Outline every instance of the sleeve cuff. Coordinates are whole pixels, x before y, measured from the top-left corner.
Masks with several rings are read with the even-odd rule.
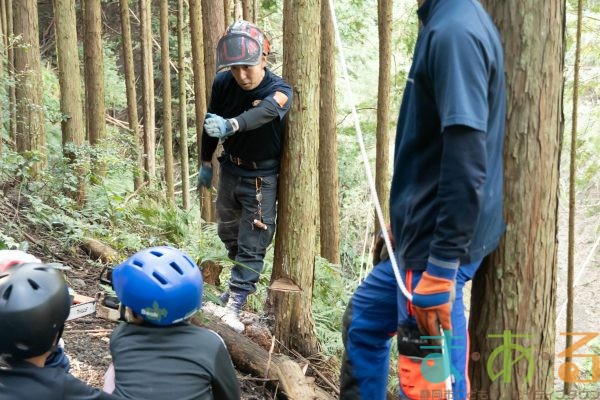
[[[431,256],[428,259],[427,267],[427,271],[430,275],[443,278],[450,279],[454,279],[456,275],[459,265],[459,260],[457,259],[452,260],[442,259]]]

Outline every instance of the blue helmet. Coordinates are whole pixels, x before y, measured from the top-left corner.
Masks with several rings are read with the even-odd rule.
[[[197,265],[190,257],[180,250],[166,246],[159,246],[146,249],[136,253],[115,268],[112,274],[113,287],[122,305],[129,307],[146,321],[156,325],[171,325],[186,319],[196,313],[200,308],[203,289],[202,275]]]

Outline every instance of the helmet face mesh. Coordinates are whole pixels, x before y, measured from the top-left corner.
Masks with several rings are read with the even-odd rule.
[[[218,43],[217,59],[217,68],[220,69],[235,65],[246,65],[253,66],[259,64],[263,53],[261,44],[255,39],[245,34],[229,34],[228,36],[224,36]]]
[[[228,27],[224,35],[219,41],[217,48],[217,70],[236,65],[244,65],[253,66],[259,64],[263,55],[267,55],[270,51],[270,44],[268,39],[264,33],[255,25],[249,22],[241,20],[234,23]]]

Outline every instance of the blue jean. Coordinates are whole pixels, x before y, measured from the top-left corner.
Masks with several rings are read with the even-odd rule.
[[[359,286],[353,295],[344,314],[343,327],[343,338],[345,349],[342,365],[340,399],[351,400],[357,399],[382,400],[386,398],[391,340],[400,325],[411,325],[416,327],[415,317],[409,313],[408,302],[398,287],[390,261],[386,260],[376,265],[369,275]],[[467,386],[467,360],[468,348],[467,329],[462,292],[466,282],[472,279],[480,264],[481,260],[474,263],[459,266],[456,282],[456,296],[452,310],[453,339],[451,345],[451,365],[461,374],[461,379],[456,379],[453,385],[453,399],[462,399],[466,397]],[[414,288],[420,279],[423,270],[412,270],[411,288]],[[406,283],[407,270],[400,270],[402,278]]]
[[[276,225],[276,211],[277,175],[265,176],[260,178],[235,176],[223,168],[220,177],[216,205],[218,228],[218,234],[228,251],[229,258],[235,261],[232,271],[229,284],[230,290],[252,293],[256,290],[256,285],[263,267],[263,262],[266,250],[273,238]],[[258,214],[257,189],[257,179],[261,179],[260,186],[262,191],[261,210],[263,223],[267,226],[266,230],[255,227],[253,221],[260,218]]]

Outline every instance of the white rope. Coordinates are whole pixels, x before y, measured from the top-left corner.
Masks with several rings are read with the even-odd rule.
[[[329,4],[335,37],[339,53],[339,57],[346,90],[347,99],[350,104],[352,118],[354,122],[357,139],[361,152],[362,159],[364,164],[368,182],[370,189],[372,201],[374,205],[379,224],[382,229],[382,233],[392,266],[397,283],[405,297],[412,302],[412,295],[407,290],[401,277],[389,235],[385,228],[387,224],[383,217],[383,213],[380,204],[376,189],[375,182],[371,171],[368,157],[365,146],[359,119],[357,113],[345,58],[342,42],[338,28],[337,19],[334,7],[333,0],[329,0]]]

